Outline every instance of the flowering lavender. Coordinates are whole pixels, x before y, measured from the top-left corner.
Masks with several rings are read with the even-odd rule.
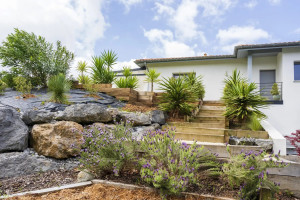
[[[83,143],[80,152],[80,158],[81,168],[86,169],[98,175],[105,171],[109,171],[114,173],[117,176],[122,168],[126,163],[131,161],[134,157],[134,151],[137,145],[137,141],[132,136],[132,128],[130,123],[121,122],[115,126],[115,128],[111,130],[106,127],[98,127],[94,125],[87,128],[82,132],[83,138]]]
[[[189,184],[196,182],[195,172],[198,171],[201,166],[207,166],[211,165],[210,171],[213,172],[218,173],[218,163],[215,162],[216,158],[215,156],[209,152],[204,150],[204,148],[196,144],[196,141],[192,144],[188,144],[175,139],[174,135],[174,131],[170,130],[164,131],[160,130],[143,134],[143,140],[140,147],[146,152],[144,158],[140,159],[139,163],[141,167],[140,173],[143,180],[148,183],[153,184],[154,187],[159,188],[163,195],[170,194],[177,194],[183,191],[185,191]],[[216,169],[214,172],[213,167]]]
[[[235,156],[231,156],[229,163],[225,163],[223,167],[223,172],[228,177],[230,184],[235,185],[240,185],[240,199],[250,200],[254,199],[258,199],[258,194],[262,187],[269,187],[274,195],[279,189],[279,184],[271,182],[268,178],[268,173],[267,168],[277,167],[282,167],[287,166],[283,162],[279,162],[279,155],[270,154],[269,156],[266,152],[262,151],[257,152],[251,151],[247,152],[243,151],[239,154]]]

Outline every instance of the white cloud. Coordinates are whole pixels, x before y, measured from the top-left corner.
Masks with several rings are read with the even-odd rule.
[[[131,69],[138,68],[140,67],[134,63],[135,59],[131,59],[130,61],[119,61],[113,66],[113,70],[122,70],[124,66],[125,67],[126,65],[126,67],[130,67]]]
[[[125,7],[126,8],[126,12],[130,12],[129,11],[131,7],[132,6],[137,4],[142,3],[142,0],[119,0],[120,4],[121,2]]]
[[[194,48],[195,47],[191,47],[184,43],[179,41],[174,40],[174,38],[173,33],[169,30],[150,29],[152,30],[146,31],[144,29],[144,36],[147,37],[150,42],[152,42],[152,50],[157,56],[162,57],[176,57],[191,56],[195,56],[196,54]]]
[[[97,40],[104,37],[104,33],[108,25],[104,18],[101,11],[103,0],[83,0],[85,1],[77,0],[45,0],[41,1],[31,0],[10,0],[8,1],[0,1],[0,19],[2,19],[0,25],[0,41],[4,40],[8,34],[13,32],[13,28],[17,28],[40,35],[44,36],[47,41],[54,42],[59,40],[70,50],[74,52],[77,57],[89,57],[94,54],[94,45]]]
[[[281,2],[281,0],[268,0],[271,5],[279,5]]]
[[[224,14],[228,9],[234,5],[235,5],[236,1],[237,0],[198,0],[198,5],[203,8],[203,16],[219,16]]]
[[[233,26],[227,29],[219,30],[217,36],[216,36],[220,43],[221,47],[221,49],[225,52],[233,52],[233,47],[240,44],[246,44],[253,43],[259,40],[264,39],[270,39],[270,37],[269,33],[262,29],[256,28],[252,26],[241,26],[243,27],[237,26]]]
[[[257,6],[258,3],[257,0],[251,0],[243,5],[247,6],[246,7],[251,9]]]

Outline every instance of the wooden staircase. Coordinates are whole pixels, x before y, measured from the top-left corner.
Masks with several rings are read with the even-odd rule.
[[[178,139],[187,140],[194,140],[200,142],[223,143],[227,142],[227,138],[225,136],[225,129],[227,126],[227,122],[223,114],[225,110],[225,106],[222,102],[218,101],[204,101],[203,105],[200,111],[196,117],[190,120],[190,122],[175,122],[169,123],[165,126],[163,126],[163,129],[166,129],[170,127],[176,127],[175,137]]]

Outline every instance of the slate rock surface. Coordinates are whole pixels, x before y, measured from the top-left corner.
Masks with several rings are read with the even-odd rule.
[[[28,128],[25,124],[21,119],[19,113],[12,108],[8,107],[0,107],[0,154],[1,152],[14,151],[21,151],[25,150],[28,146]]]
[[[163,111],[159,110],[153,110],[155,111],[151,111],[151,122],[153,123],[157,123],[161,125],[165,124],[166,122],[165,116]]]

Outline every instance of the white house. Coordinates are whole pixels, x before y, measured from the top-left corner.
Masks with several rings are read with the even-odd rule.
[[[206,91],[205,100],[218,100],[221,98],[224,85],[223,81],[226,73],[231,74],[236,67],[244,76],[248,77],[249,81],[257,83],[264,92],[262,95],[272,98],[269,92],[273,84],[277,81],[281,95],[280,101],[273,101],[269,108],[264,111],[268,117],[268,123],[283,135],[289,135],[296,130],[300,128],[300,41],[296,42],[290,42],[266,44],[245,45],[235,46],[233,55],[215,55],[191,57],[164,58],[144,59],[134,60],[141,70],[154,69],[160,72],[162,77],[168,77],[177,76],[181,74],[194,72],[198,75],[202,75]],[[149,85],[144,82],[140,90],[149,90]],[[159,91],[157,83],[154,87],[155,91]]]

